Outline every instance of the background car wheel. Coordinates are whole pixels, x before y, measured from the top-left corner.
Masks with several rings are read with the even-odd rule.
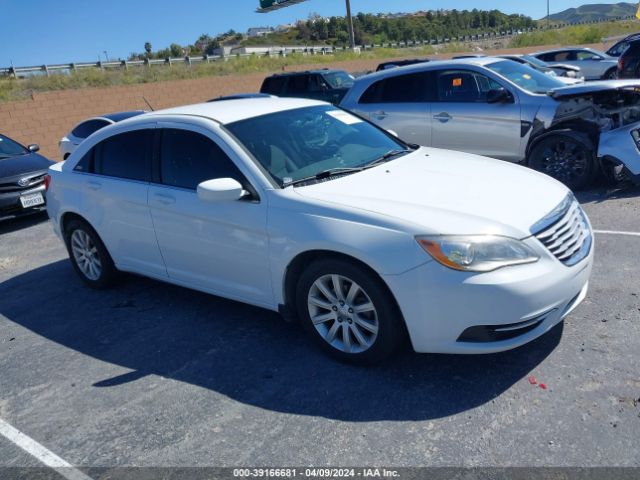
[[[609,70],[608,70],[603,77],[603,79],[608,80],[610,80],[617,79],[618,75],[618,73],[617,68],[613,68]]]
[[[405,333],[404,326],[398,307],[384,284],[369,271],[355,263],[338,259],[330,259],[315,262],[308,266],[302,274],[297,286],[296,303],[299,317],[305,330],[326,352],[343,361],[360,364],[371,364],[380,362],[393,353],[401,343]]]
[[[73,219],[65,226],[65,241],[73,267],[85,284],[93,288],[100,289],[110,286],[117,276],[117,271],[112,260],[103,243],[93,228],[84,221]]]
[[[70,155],[70,153],[66,153],[63,158],[63,160],[67,160]]]
[[[586,187],[592,182],[596,171],[596,166],[593,149],[591,145],[573,136],[565,134],[556,134],[542,140],[534,146],[530,153],[528,163],[531,168],[546,174],[560,181],[573,190],[578,190]]]

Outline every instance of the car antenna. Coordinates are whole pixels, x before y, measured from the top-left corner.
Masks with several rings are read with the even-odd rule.
[[[151,106],[151,105],[147,99],[144,96],[142,97],[145,102],[152,112],[156,110]]]

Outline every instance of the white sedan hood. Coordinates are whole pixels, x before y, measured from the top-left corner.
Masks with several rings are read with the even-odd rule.
[[[308,186],[294,188],[296,192],[304,197],[367,211],[393,218],[404,223],[413,234],[482,234],[491,233],[523,238],[530,236],[532,226],[555,208],[568,195],[568,188],[549,177],[526,168],[501,161],[464,153],[430,148],[422,148],[413,153],[362,172]]]

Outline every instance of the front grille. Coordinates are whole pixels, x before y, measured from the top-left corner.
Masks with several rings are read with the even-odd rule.
[[[586,217],[578,202],[571,194],[551,214],[540,222],[545,225],[539,230],[533,232],[536,238],[559,260],[567,266],[572,266],[580,262],[589,254],[592,244],[592,234]]]
[[[45,177],[46,173],[34,175],[26,175],[19,179],[8,182],[0,183],[0,193],[19,192],[32,189],[41,186],[44,182]],[[23,182],[23,185],[19,184]]]

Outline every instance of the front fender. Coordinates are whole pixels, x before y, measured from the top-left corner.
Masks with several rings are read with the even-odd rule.
[[[284,290],[284,280],[288,267],[296,257],[307,252],[321,250],[349,256],[367,265],[380,275],[398,275],[433,260],[419,246],[412,235],[397,230],[356,221],[308,213],[295,213],[288,211],[274,211],[270,216],[269,224],[270,236],[270,265],[275,298],[278,303],[283,303],[285,295]],[[296,225],[294,232],[290,225]]]

